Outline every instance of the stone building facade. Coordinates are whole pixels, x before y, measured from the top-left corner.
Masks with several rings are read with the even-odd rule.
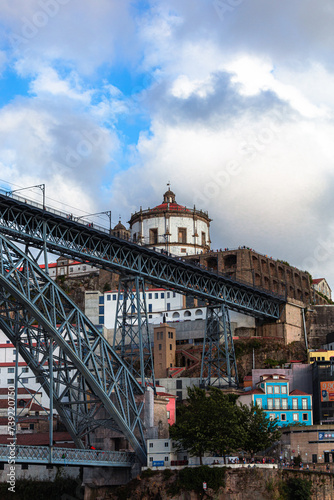
[[[252,249],[244,247],[232,250],[228,249],[222,249],[215,251],[210,251],[201,255],[188,257],[189,260],[196,261],[207,268],[227,275],[233,279],[245,282],[255,286],[264,288],[278,294],[292,298],[307,304],[311,302],[311,295],[310,278],[308,273],[291,266],[286,263],[261,254]]]

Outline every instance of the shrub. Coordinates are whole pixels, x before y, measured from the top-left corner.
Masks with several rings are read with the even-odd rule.
[[[181,490],[190,491],[194,491],[198,493],[203,492],[203,483],[206,482],[208,487],[216,491],[221,487],[225,486],[225,468],[211,468],[208,466],[203,466],[196,468],[185,468],[180,470],[177,479],[170,488],[169,493],[173,495],[178,494]]]

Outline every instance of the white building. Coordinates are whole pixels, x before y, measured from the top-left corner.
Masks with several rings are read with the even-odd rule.
[[[169,253],[182,256],[196,254],[205,252],[210,249],[210,219],[207,212],[190,208],[180,205],[175,200],[175,194],[168,188],[163,197],[163,203],[151,209],[149,208],[132,214],[129,222],[131,233],[131,238],[141,244],[153,249],[165,250]]]
[[[173,291],[166,290],[162,288],[153,288],[145,291],[147,312],[148,314],[148,322],[152,324],[160,324],[163,320],[164,315],[167,322],[189,321],[206,318],[206,307],[186,307],[186,300],[185,296]],[[117,304],[118,290],[107,291],[103,294],[98,291],[89,291],[85,292],[85,313],[92,322],[96,325],[103,325],[107,330],[114,329],[117,309]],[[140,299],[142,302],[143,296],[142,291],[140,294]],[[124,300],[122,294],[120,300]]]
[[[56,279],[57,277],[72,278],[85,276],[95,272],[99,272],[100,270],[92,265],[88,262],[81,262],[70,259],[63,257],[59,257],[55,263],[49,263],[48,265],[49,275],[52,279]],[[43,264],[39,267],[44,271],[45,269],[45,265]]]

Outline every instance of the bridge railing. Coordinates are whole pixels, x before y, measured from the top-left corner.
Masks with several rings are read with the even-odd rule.
[[[87,220],[82,217],[78,217],[70,213],[61,211],[49,206],[43,206],[42,204],[28,198],[22,197],[16,194],[6,191],[2,188],[0,188],[0,193],[16,200],[22,203],[26,203],[30,205],[74,222],[83,226],[87,226],[106,234],[110,234],[110,230],[103,226],[100,226]],[[175,259],[180,260],[195,268],[200,268],[216,275],[231,279],[228,273],[224,273],[217,271],[213,271],[213,269],[208,269],[199,263],[193,263],[187,259],[171,253],[162,248],[152,246],[155,252]],[[281,300],[286,300],[287,292],[284,294],[280,294],[267,289],[261,286],[255,285],[245,280],[232,278],[232,281],[241,285],[245,285],[248,287],[254,287],[256,289]],[[131,237],[127,241],[128,241],[139,246],[145,246],[144,241],[134,241]]]
[[[135,458],[133,453],[128,452],[96,450],[88,449],[78,449],[54,447],[51,449],[46,446],[34,446],[16,445],[11,447],[6,445],[0,444],[0,461],[7,461],[12,458],[17,462],[48,463],[85,464],[109,464],[123,466],[127,466],[134,463]]]

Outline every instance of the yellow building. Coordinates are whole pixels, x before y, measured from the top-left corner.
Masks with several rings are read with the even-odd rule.
[[[334,362],[334,350],[331,350],[319,349],[317,350],[308,350],[308,362],[309,364],[314,362],[315,361],[325,361],[329,362],[332,357]]]

